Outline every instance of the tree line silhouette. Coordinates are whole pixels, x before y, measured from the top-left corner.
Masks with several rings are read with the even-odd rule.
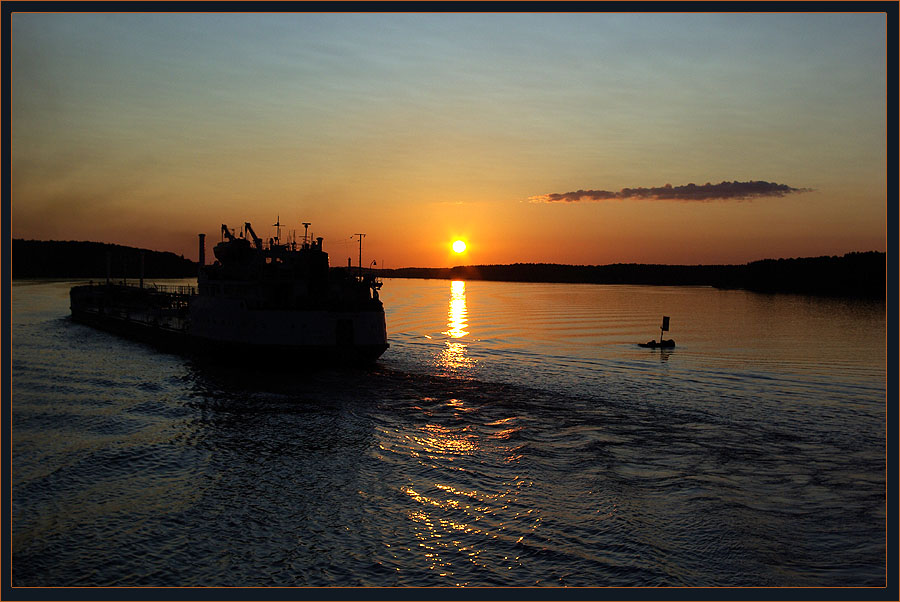
[[[522,263],[499,265],[458,266],[450,268],[405,268],[381,270],[380,275],[385,277],[532,282],[612,284],[673,285],[704,285],[727,289],[744,289],[762,292],[781,292],[879,298],[885,295],[886,254],[881,252],[854,252],[839,256],[762,260],[740,265],[678,265],[644,264],[576,265],[538,263]]]
[[[196,276],[199,264],[171,252],[162,252],[104,243],[76,241],[42,241],[13,239],[11,253],[12,278],[106,278],[108,264],[110,277],[117,280],[124,278],[137,279],[141,276],[141,254],[144,254],[144,278],[172,278]]]

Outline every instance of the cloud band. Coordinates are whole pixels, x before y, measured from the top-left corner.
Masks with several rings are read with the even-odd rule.
[[[740,200],[768,197],[782,197],[789,194],[808,192],[812,189],[791,187],[787,185],[762,181],[734,182],[724,181],[718,184],[707,183],[703,185],[690,184],[679,186],[666,185],[661,187],[645,188],[625,188],[617,192],[600,190],[581,190],[564,193],[552,193],[529,197],[529,201],[534,203],[579,202],[596,202],[608,200],[644,200],[689,201]]]

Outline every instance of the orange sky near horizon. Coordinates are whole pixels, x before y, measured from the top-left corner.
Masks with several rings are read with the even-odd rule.
[[[582,264],[635,263],[702,264],[743,263],[763,258],[838,255],[853,251],[886,250],[886,23],[884,14],[394,14],[16,14],[11,26],[11,229],[14,238],[103,241],[197,256],[197,232],[207,233],[207,258],[223,223],[238,230],[248,220],[262,238],[273,236],[276,218],[301,237],[305,220],[324,241],[333,266],[357,261],[356,232],[364,232],[363,260],[390,268],[538,262]],[[754,183],[771,183],[771,192],[719,193],[719,182]],[[666,199],[667,183],[679,190],[691,182],[704,194]],[[450,249],[457,238],[469,245],[462,255]]]

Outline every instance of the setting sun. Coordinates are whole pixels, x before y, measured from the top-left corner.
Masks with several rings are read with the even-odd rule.
[[[463,253],[466,249],[466,243],[461,240],[457,240],[452,244],[452,248],[454,252],[458,253]]]

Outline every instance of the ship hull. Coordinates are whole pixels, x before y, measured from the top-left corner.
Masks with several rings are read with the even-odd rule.
[[[123,288],[74,287],[71,296],[71,309],[73,321],[154,346],[164,351],[205,356],[224,363],[263,365],[301,369],[306,366],[361,364],[374,362],[388,349],[383,311],[344,312],[291,310],[271,311],[241,311],[233,304],[213,302],[199,298],[173,295],[168,306],[164,297],[158,294],[127,292],[128,303],[123,303]]]
[[[361,365],[373,363],[385,352],[389,345],[386,343],[348,346],[344,347],[320,345],[252,345],[191,337],[189,341],[190,352],[225,364],[265,366],[301,370],[310,367],[354,365]]]
[[[389,347],[386,342],[345,346],[305,344],[283,345],[241,343],[198,337],[186,333],[150,325],[143,322],[88,310],[72,310],[73,321],[132,340],[151,345],[166,352],[203,356],[224,363],[239,365],[262,365],[301,368],[307,366],[368,364],[377,360]]]
[[[171,351],[189,351],[189,337],[185,332],[162,327],[140,320],[107,313],[94,309],[77,308],[73,307],[72,312],[73,321],[83,324],[130,339],[146,343]]]

